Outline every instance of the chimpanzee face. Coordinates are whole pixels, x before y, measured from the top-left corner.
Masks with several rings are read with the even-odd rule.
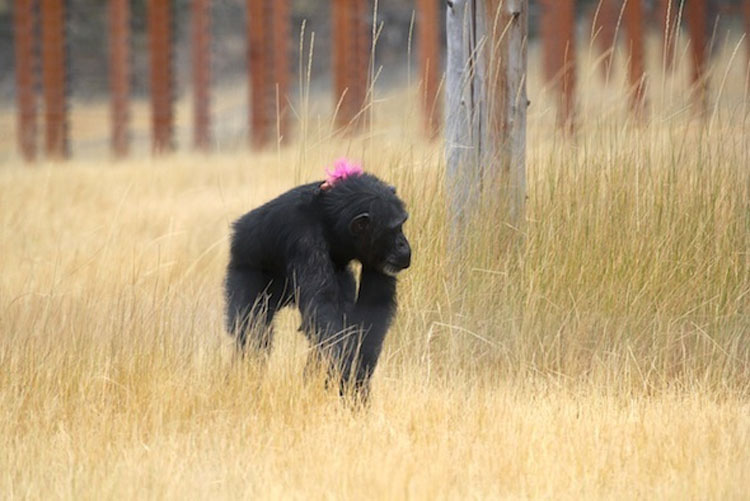
[[[409,267],[411,260],[411,249],[408,241],[403,232],[403,225],[408,217],[407,213],[400,208],[397,213],[388,215],[382,214],[361,213],[350,222],[350,230],[355,237],[358,258],[362,264],[376,269],[387,275],[395,277],[400,271]],[[386,219],[381,222],[377,219]]]

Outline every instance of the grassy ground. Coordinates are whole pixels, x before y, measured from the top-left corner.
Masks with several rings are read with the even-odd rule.
[[[418,135],[418,98],[405,91],[375,103],[376,121],[364,138],[344,139],[330,134],[327,115],[303,109],[308,133],[288,147],[265,153],[179,154],[154,160],[142,157],[116,164],[100,158],[26,167],[9,162],[0,168],[0,491],[3,498],[158,498],[259,497],[338,498],[471,497],[744,498],[750,484],[750,129],[743,65],[731,60],[731,46],[723,48],[713,70],[712,107],[702,116],[690,108],[683,72],[651,79],[651,119],[636,126],[624,111],[620,72],[604,87],[595,67],[582,62],[580,128],[575,139],[563,139],[552,130],[553,112],[537,80],[530,80],[529,196],[524,227],[508,228],[502,214],[487,212],[474,224],[464,259],[446,260],[442,147],[425,143]],[[233,361],[230,342],[222,330],[221,284],[231,220],[298,182],[319,178],[323,167],[342,154],[364,161],[366,167],[397,185],[412,214],[406,230],[414,246],[414,266],[400,278],[400,310],[375,377],[371,409],[353,414],[318,381],[301,378],[308,347],[296,329],[296,313],[286,312],[278,321],[277,347],[267,367]],[[73,128],[84,136],[103,123],[78,114]]]

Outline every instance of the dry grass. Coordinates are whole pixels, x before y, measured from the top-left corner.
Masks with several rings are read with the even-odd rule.
[[[744,498],[750,484],[750,173],[748,116],[742,65],[728,61],[731,45],[717,61],[714,81],[716,115],[700,121],[690,113],[680,75],[652,81],[652,121],[634,128],[615,88],[597,84],[597,70],[583,63],[582,87],[586,96],[578,138],[566,142],[551,130],[552,112],[537,81],[531,80],[528,214],[524,228],[510,229],[497,213],[486,212],[475,225],[465,259],[451,262],[444,257],[443,159],[438,145],[427,145],[416,136],[417,98],[406,92],[377,104],[375,125],[365,139],[345,140],[331,136],[324,120],[309,111],[309,135],[279,152],[174,156],[117,163],[89,160],[28,168],[13,164],[0,167],[0,487],[3,498],[216,498],[260,497],[337,498],[471,497]],[[277,348],[267,367],[233,363],[230,344],[222,330],[221,280],[227,256],[228,224],[236,216],[296,183],[319,177],[323,165],[343,154],[364,160],[367,167],[396,184],[412,211],[407,230],[415,249],[414,267],[402,277],[399,314],[376,375],[371,409],[353,414],[317,381],[304,381],[301,375],[307,348],[291,311],[279,319]],[[721,76],[729,75],[719,97]]]

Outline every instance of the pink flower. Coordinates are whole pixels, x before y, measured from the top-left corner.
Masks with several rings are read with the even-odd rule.
[[[348,159],[344,158],[340,158],[334,162],[333,171],[326,169],[327,179],[321,186],[323,190],[331,188],[341,181],[351,176],[359,176],[363,174],[363,170],[360,165],[350,163]]]

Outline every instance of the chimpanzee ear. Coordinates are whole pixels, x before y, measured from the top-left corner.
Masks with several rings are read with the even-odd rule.
[[[354,235],[359,235],[365,232],[369,227],[370,222],[370,218],[369,213],[365,212],[358,215],[354,217],[351,221],[349,226],[350,232]]]

